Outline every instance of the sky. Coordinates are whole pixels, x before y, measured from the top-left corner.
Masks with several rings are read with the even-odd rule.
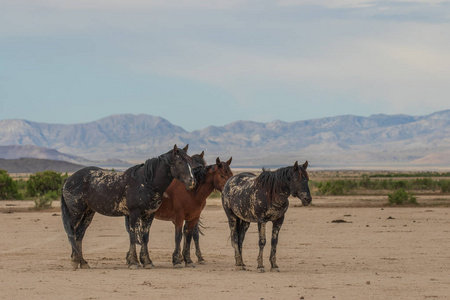
[[[67,124],[91,122],[111,115],[127,113],[160,116],[188,131],[205,128],[211,125],[221,126],[240,120],[267,122],[278,120],[289,122],[342,115],[403,114],[419,116],[450,108],[450,1],[422,0],[400,1],[328,0],[175,0],[0,0],[0,119],[24,119],[37,122]]]

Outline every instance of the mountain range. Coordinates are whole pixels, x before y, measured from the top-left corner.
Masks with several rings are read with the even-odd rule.
[[[224,126],[210,126],[201,130],[189,132],[160,117],[142,114],[138,115],[126,114],[110,116],[93,122],[69,125],[40,123],[24,120],[0,120],[0,147],[0,158],[8,158],[31,157],[64,160],[85,165],[94,162],[110,160],[123,162],[137,163],[166,152],[176,144],[182,147],[189,143],[189,154],[195,154],[204,150],[208,163],[213,162],[218,155],[224,160],[232,156],[234,166],[251,167],[289,165],[297,160],[301,161],[308,160],[311,167],[339,169],[357,168],[382,169],[440,169],[450,167],[450,109],[423,116],[393,115],[378,114],[367,117],[348,115],[291,122],[275,121],[266,123],[247,121],[237,121]]]

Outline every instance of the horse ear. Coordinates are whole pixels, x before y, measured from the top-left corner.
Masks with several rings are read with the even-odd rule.
[[[229,157],[231,158],[227,161],[226,162],[227,165],[230,165],[232,160],[232,157]]]
[[[183,149],[186,153],[187,153],[189,145],[188,143]]]
[[[298,161],[296,161],[294,165],[294,170],[297,171],[298,169]]]
[[[216,160],[216,164],[219,168],[222,167],[219,157],[217,157]]]
[[[308,161],[304,161],[306,162],[301,166],[306,170],[308,166]]]
[[[176,144],[174,146],[173,152],[174,156],[178,151],[178,148]]]
[[[198,155],[202,158],[204,157],[204,151],[202,151],[201,154]]]

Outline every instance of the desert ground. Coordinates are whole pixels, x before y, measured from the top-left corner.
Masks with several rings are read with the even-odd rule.
[[[293,198],[280,234],[277,256],[280,273],[269,272],[270,241],[266,246],[264,258],[267,273],[258,273],[256,260],[258,249],[257,226],[252,223],[244,243],[244,260],[249,270],[236,270],[234,266],[234,252],[231,247],[228,224],[219,199],[210,199],[202,215],[205,235],[201,237],[201,247],[207,263],[193,268],[173,269],[170,257],[174,248],[174,231],[172,223],[155,220],[150,232],[150,254],[156,268],[129,270],[124,262],[129,243],[123,218],[105,217],[97,214],[86,234],[83,245],[85,259],[89,262],[91,269],[73,271],[70,262],[71,249],[63,228],[57,201],[53,203],[54,208],[43,212],[29,211],[30,201],[0,201],[0,299],[7,299],[347,299],[450,299],[450,207],[436,206],[431,203],[414,207],[395,207],[383,205],[387,199],[373,196],[333,197],[315,197],[312,206],[302,207],[298,199]],[[431,200],[418,198],[420,204]]]

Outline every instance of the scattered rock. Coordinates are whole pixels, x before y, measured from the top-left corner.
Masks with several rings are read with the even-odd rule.
[[[332,223],[353,223],[342,219],[335,219],[337,220],[333,220]]]
[[[386,219],[396,219],[390,216]]]

